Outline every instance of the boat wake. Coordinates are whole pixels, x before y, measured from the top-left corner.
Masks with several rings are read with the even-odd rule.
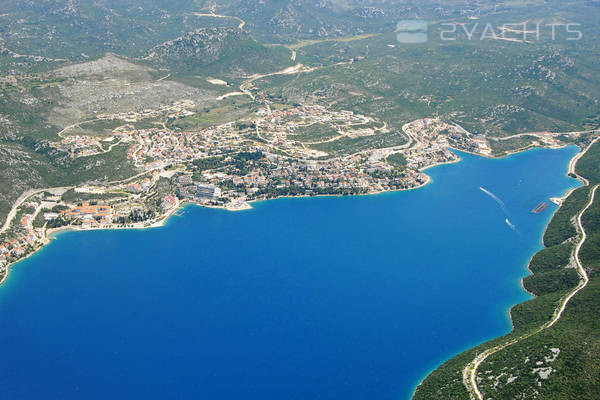
[[[478,188],[494,200],[502,209],[504,213],[507,217],[505,220],[506,224],[514,231],[518,233],[519,232],[515,225],[510,222],[509,218],[510,214],[504,202],[497,196],[488,190],[482,187]]]
[[[518,233],[519,233],[519,232],[515,225],[511,223],[509,219],[507,218],[506,217],[505,221],[508,226],[514,231]]]
[[[489,196],[498,203],[504,212],[504,213],[508,215],[509,213],[503,201],[497,196],[491,192],[482,187],[479,189]]]

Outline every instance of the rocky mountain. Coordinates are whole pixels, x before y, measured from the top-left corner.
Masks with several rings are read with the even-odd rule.
[[[290,51],[280,46],[266,46],[253,39],[248,33],[236,28],[201,28],[185,34],[173,40],[168,41],[149,50],[143,58],[153,65],[186,73],[209,73],[234,76],[240,76],[263,72],[271,72],[291,65]]]
[[[353,34],[375,29],[375,27],[364,26],[366,18],[382,15],[381,10],[371,12],[370,7],[354,1],[308,0],[294,0],[288,1],[272,0],[233,1],[226,7],[226,11],[244,18],[252,30],[266,34],[288,35],[293,34],[302,37],[332,37]]]

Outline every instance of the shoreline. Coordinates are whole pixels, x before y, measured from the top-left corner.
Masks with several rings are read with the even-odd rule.
[[[165,225],[170,218],[179,211],[189,205],[194,205],[199,207],[215,209],[220,209],[231,212],[236,212],[252,210],[252,204],[266,201],[290,198],[346,197],[355,196],[371,196],[380,195],[386,193],[391,193],[415,190],[423,188],[434,181],[429,175],[425,174],[425,170],[445,165],[449,165],[461,162],[462,158],[454,152],[464,153],[488,159],[495,159],[499,160],[517,154],[536,149],[550,149],[554,150],[564,148],[571,145],[564,146],[529,146],[523,149],[500,155],[485,155],[468,151],[462,150],[450,146],[446,147],[452,151],[456,158],[451,160],[435,163],[418,169],[419,172],[424,173],[425,177],[424,182],[414,187],[389,190],[381,190],[372,192],[352,194],[347,195],[343,194],[294,195],[287,195],[270,198],[260,199],[256,199],[245,202],[239,207],[216,206],[206,205],[188,201],[180,201],[178,198],[176,205],[165,214],[161,216],[155,221],[149,224],[145,222],[134,223],[129,226],[120,226],[113,224],[105,226],[85,228],[80,228],[70,225],[57,228],[45,229],[43,241],[40,246],[26,256],[5,266],[5,274],[0,279],[0,287],[7,279],[10,273],[10,269],[39,251],[54,240],[58,234],[69,231],[125,230],[141,230],[161,227]],[[569,175],[574,158],[583,153],[581,148],[574,157],[569,161]],[[565,198],[577,188],[572,188],[562,197]],[[35,193],[46,189],[34,189]],[[592,144],[598,139],[592,140]],[[130,177],[124,181],[130,180]]]
[[[576,287],[563,296],[554,310],[552,318],[533,331],[527,332],[522,334],[518,337],[497,345],[488,348],[482,352],[476,355],[474,359],[468,363],[462,371],[463,375],[463,383],[471,397],[481,400],[485,400],[478,386],[479,381],[477,375],[477,371],[480,365],[490,356],[506,348],[540,333],[549,328],[559,321],[569,302],[577,293],[586,287],[589,281],[589,276],[585,268],[579,258],[580,249],[587,239],[587,235],[582,223],[582,217],[587,210],[592,206],[596,191],[599,185],[595,185],[590,189],[589,199],[584,208],[577,212],[576,217],[576,228],[578,232],[579,239],[572,254],[575,259],[577,269],[580,279]],[[589,181],[576,173],[579,178],[585,182],[585,186],[589,186]]]
[[[157,221],[147,226],[143,226],[143,222],[133,226],[112,226],[93,228],[75,228],[68,226],[45,230],[44,244],[34,251],[18,261],[7,266],[6,272],[0,281],[0,286],[6,281],[10,272],[10,268],[32,256],[57,237],[60,233],[72,231],[115,230],[138,230],[165,226],[172,216],[189,206],[220,209],[227,211],[241,211],[253,208],[235,209],[228,209],[224,207],[203,205],[194,202],[178,200],[176,205]],[[258,199],[247,202],[248,204],[288,198],[337,197],[368,196],[418,189],[423,188],[434,180],[427,174],[424,182],[418,186],[409,189],[381,190],[376,192],[347,195],[339,194],[306,195],[296,196],[280,196],[268,199]],[[478,343],[474,342],[473,346],[464,348],[435,365],[421,377],[413,390],[413,397],[415,391],[429,375],[447,361],[473,348],[497,337],[493,337]],[[572,167],[576,162],[599,138],[597,138],[584,148],[573,145],[579,149],[569,160],[569,169],[565,175],[569,176]],[[500,156],[482,157],[489,159],[501,159],[535,149],[559,149],[571,146],[571,145],[556,147],[535,147]],[[456,158],[451,160],[430,165],[418,170],[422,172],[438,166],[455,164],[464,160],[460,155],[455,153]],[[514,329],[511,311],[520,302],[513,305],[507,310],[511,328],[507,334],[511,333]],[[529,267],[531,260],[543,247],[533,252],[526,265],[527,271],[531,274]],[[560,205],[554,211],[545,225],[542,240],[549,223],[559,209]],[[565,198],[581,186],[566,190],[562,197]],[[482,155],[466,151],[450,148],[455,151],[481,157]],[[530,296],[535,297],[523,287],[523,276],[520,280],[521,289]]]
[[[490,159],[501,159],[524,152],[537,149],[560,149],[571,146],[576,146],[579,150],[569,161],[568,168],[565,176],[571,177],[570,175],[574,173],[574,169],[577,161],[588,151],[594,143],[600,139],[600,137],[593,140],[587,147],[583,148],[573,144],[568,144],[564,146],[548,147],[550,146],[529,146],[525,149],[521,151],[513,151],[501,156],[485,156],[471,152],[450,148],[453,150],[479,156]],[[519,302],[509,307],[507,312],[511,327],[510,331],[503,335],[486,339],[462,350],[453,354],[428,371],[419,381],[413,390],[410,399],[413,399],[417,389],[421,386],[425,379],[444,364],[456,357],[468,351],[488,342],[510,334],[514,331],[514,322],[512,316],[512,308],[524,302]],[[557,203],[557,208],[554,210],[545,226],[540,239],[541,248],[533,253],[529,258],[526,264],[526,270],[528,274],[522,277],[519,281],[519,285],[522,291],[531,297],[527,302],[538,297],[527,290],[524,285],[524,279],[529,276],[534,275],[530,268],[530,264],[534,256],[540,251],[546,248],[543,242],[543,238],[550,223],[562,205]],[[578,177],[572,178],[582,183],[582,185],[569,189],[560,197],[556,197],[563,201],[575,191],[585,186],[586,182]]]
[[[524,286],[524,279],[529,276],[534,275],[530,268],[531,261],[536,254],[546,248],[542,241],[550,223],[562,205],[565,199],[571,195],[575,191],[589,184],[586,180],[575,173],[575,167],[580,158],[591,148],[594,143],[600,140],[600,137],[594,139],[584,148],[574,145],[580,149],[569,161],[568,168],[565,175],[580,182],[581,185],[567,190],[562,196],[556,198],[561,200],[560,204],[554,203],[558,206],[554,211],[545,227],[540,240],[542,246],[539,250],[532,254],[527,262],[526,267],[528,274],[520,279],[520,286],[523,291],[531,297],[529,301],[538,297],[527,290]],[[524,302],[520,302],[515,304],[508,309],[508,315],[512,329],[504,335],[485,340],[454,354],[446,359],[430,370],[421,378],[413,390],[410,399],[413,399],[416,391],[431,374],[447,362],[462,354],[486,343],[500,338],[504,336],[509,335],[514,332],[514,322],[512,316],[512,311],[514,307]],[[555,147],[547,147],[529,146],[524,152],[538,148],[543,148],[558,149],[570,146],[570,145]],[[512,152],[501,157],[488,157],[500,159],[512,155],[520,153],[521,151],[516,152]],[[575,177],[570,176],[575,174]]]

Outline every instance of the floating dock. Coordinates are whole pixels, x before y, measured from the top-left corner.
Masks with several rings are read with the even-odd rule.
[[[548,209],[549,205],[545,202],[541,202],[532,210],[530,211],[534,214],[538,214],[542,213]]]

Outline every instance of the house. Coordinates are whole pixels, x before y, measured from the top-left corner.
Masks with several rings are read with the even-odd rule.
[[[161,206],[160,206],[162,211],[165,212],[172,209],[176,204],[176,201],[174,197],[170,195],[167,195],[162,199]]]
[[[204,185],[197,185],[195,193],[196,198],[199,200],[211,200],[220,195],[220,189],[214,186]]]
[[[62,216],[72,218],[92,219],[97,218],[109,218],[112,214],[112,207],[107,205],[91,205],[87,202],[83,202],[81,206],[74,207],[70,209],[62,211],[60,214]]]

